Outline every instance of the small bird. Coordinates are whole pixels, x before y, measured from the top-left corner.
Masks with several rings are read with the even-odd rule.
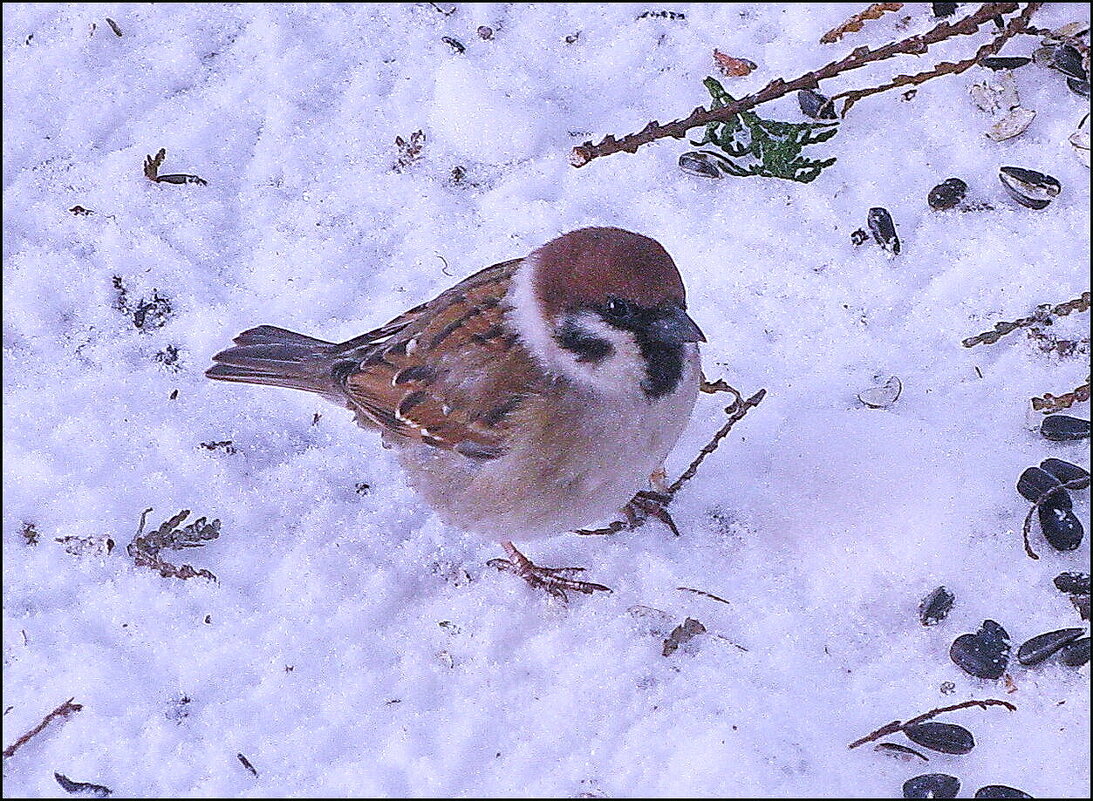
[[[685,287],[673,259],[656,240],[618,228],[590,226],[561,235],[525,257],[489,266],[376,329],[337,345],[266,324],[243,332],[206,373],[211,379],[276,386],[314,392],[353,411],[359,426],[380,430],[384,443],[395,447],[411,483],[446,523],[501,542],[509,558],[490,562],[563,599],[567,589],[588,593],[609,588],[573,578],[581,568],[541,568],[517,550],[512,541],[555,535],[613,517],[622,508],[634,522],[636,512],[652,513],[672,525],[648,483],[663,477],[663,463],[690,416],[702,381],[698,344],[706,338],[686,311]]]

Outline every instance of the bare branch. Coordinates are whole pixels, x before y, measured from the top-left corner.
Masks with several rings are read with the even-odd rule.
[[[848,748],[852,749],[894,733],[898,732],[944,713],[976,706],[985,709],[991,706],[1003,706],[1012,711],[1016,711],[1016,706],[1008,701],[990,699],[984,700],[971,700],[950,706],[934,709],[903,722],[898,720],[888,723],[867,735],[849,744]]]
[[[74,698],[70,698],[45,716],[41,723],[23,735],[10,746],[4,749],[3,757],[8,758],[14,755],[19,748],[46,728],[50,721],[56,718],[64,718],[82,709],[82,705],[73,703]]]

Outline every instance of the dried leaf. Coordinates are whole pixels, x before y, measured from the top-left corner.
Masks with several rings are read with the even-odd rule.
[[[715,60],[721,73],[729,77],[738,77],[748,75],[758,67],[755,63],[747,59],[733,57],[721,52],[715,48],[713,54]]]
[[[871,5],[864,10],[852,16],[840,25],[824,34],[819,41],[825,44],[831,44],[836,42],[848,33],[860,31],[867,20],[878,19],[886,13],[897,11],[903,7],[904,3],[876,3]]]

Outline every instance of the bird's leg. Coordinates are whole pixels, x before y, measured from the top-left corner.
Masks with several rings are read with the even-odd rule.
[[[664,523],[677,537],[680,533],[667,508],[671,501],[671,497],[665,493],[650,491],[639,491],[622,510],[627,520],[628,527],[633,529],[643,524],[648,516],[652,516]]]
[[[610,588],[596,583],[580,581],[571,577],[585,568],[575,567],[553,568],[537,566],[517,549],[510,540],[501,544],[508,555],[508,559],[492,559],[486,564],[502,571],[514,573],[522,578],[532,587],[544,590],[563,601],[568,601],[566,591],[571,590],[591,594],[596,591],[612,592]]]

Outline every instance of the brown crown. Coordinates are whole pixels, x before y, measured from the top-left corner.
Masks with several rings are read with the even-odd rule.
[[[685,289],[676,265],[663,247],[651,238],[621,229],[609,227],[589,227],[567,233],[545,244],[533,254],[539,263],[534,282],[535,293],[548,320],[582,306],[603,304],[611,295],[634,302],[646,308],[676,306],[685,307]]]

